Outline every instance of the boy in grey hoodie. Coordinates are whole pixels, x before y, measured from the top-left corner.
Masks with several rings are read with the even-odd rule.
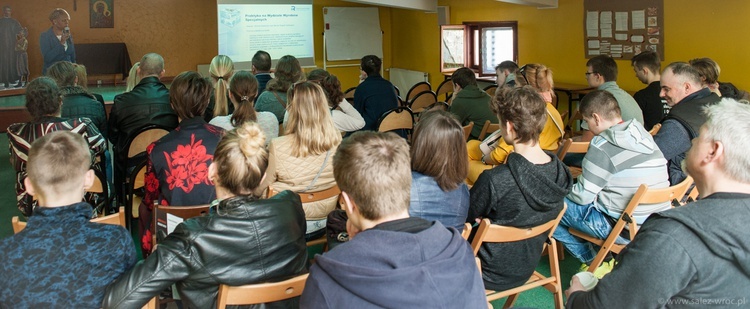
[[[623,122],[617,101],[611,93],[601,90],[596,90],[588,94],[582,99],[579,109],[590,130],[596,135],[591,141],[582,164],[583,173],[565,199],[568,208],[554,234],[555,239],[563,243],[570,253],[585,264],[591,263],[597,252],[591,243],[576,237],[568,232],[569,227],[602,239],[606,238],[612,230],[611,221],[618,219],[640,185],[645,184],[652,188],[665,188],[669,186],[666,162],[663,155],[641,123],[633,120]],[[650,214],[670,208],[668,203],[640,205],[635,209],[633,216],[638,223],[642,223]],[[626,244],[627,240],[619,236],[617,243]]]
[[[578,279],[574,278],[568,291],[568,308],[734,308],[747,306],[750,298],[750,229],[746,228],[750,215],[750,161],[746,153],[750,146],[750,138],[747,134],[750,130],[750,106],[730,99],[726,99],[707,108],[707,120],[700,130],[700,135],[692,141],[692,147],[687,153],[683,168],[694,180],[702,198],[694,203],[652,215],[641,228],[634,240],[618,257],[618,263],[610,274],[603,278],[593,290],[585,292]]]

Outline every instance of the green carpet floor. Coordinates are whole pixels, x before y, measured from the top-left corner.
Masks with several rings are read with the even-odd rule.
[[[10,223],[12,216],[20,216],[20,212],[16,208],[14,185],[15,173],[9,163],[9,155],[8,151],[0,151],[0,238],[10,237],[13,233],[12,228]],[[552,294],[545,289],[540,287],[521,294],[515,305],[519,307],[536,308],[554,308],[554,306]],[[570,279],[577,271],[580,265],[579,261],[567,254],[565,260],[561,261],[560,265],[563,285],[563,290],[568,288]],[[545,275],[549,275],[549,264],[545,256],[540,262],[536,270]],[[8,144],[7,134],[0,134],[0,146]],[[494,308],[501,308],[505,300],[501,299],[493,302]],[[134,244],[139,244],[138,236],[134,234]],[[140,254],[139,246],[135,245]]]

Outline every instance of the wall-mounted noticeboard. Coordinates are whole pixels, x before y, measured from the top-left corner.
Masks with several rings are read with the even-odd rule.
[[[584,47],[586,59],[603,54],[618,59],[629,59],[643,51],[650,50],[656,51],[662,60],[664,59],[664,27],[663,0],[584,0]]]

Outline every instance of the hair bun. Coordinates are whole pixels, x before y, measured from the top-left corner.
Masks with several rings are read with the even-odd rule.
[[[246,158],[251,158],[256,156],[260,151],[264,150],[265,144],[265,134],[257,123],[252,121],[247,121],[235,128],[237,135],[240,137],[239,142],[239,147],[241,151]]]

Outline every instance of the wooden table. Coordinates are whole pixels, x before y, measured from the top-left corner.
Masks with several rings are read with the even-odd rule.
[[[562,92],[566,94],[568,98],[568,120],[574,115],[573,108],[573,101],[579,102],[583,96],[593,90],[595,89],[590,86],[586,85],[563,83],[554,83],[554,90],[558,92]],[[557,103],[559,102],[559,97]]]

